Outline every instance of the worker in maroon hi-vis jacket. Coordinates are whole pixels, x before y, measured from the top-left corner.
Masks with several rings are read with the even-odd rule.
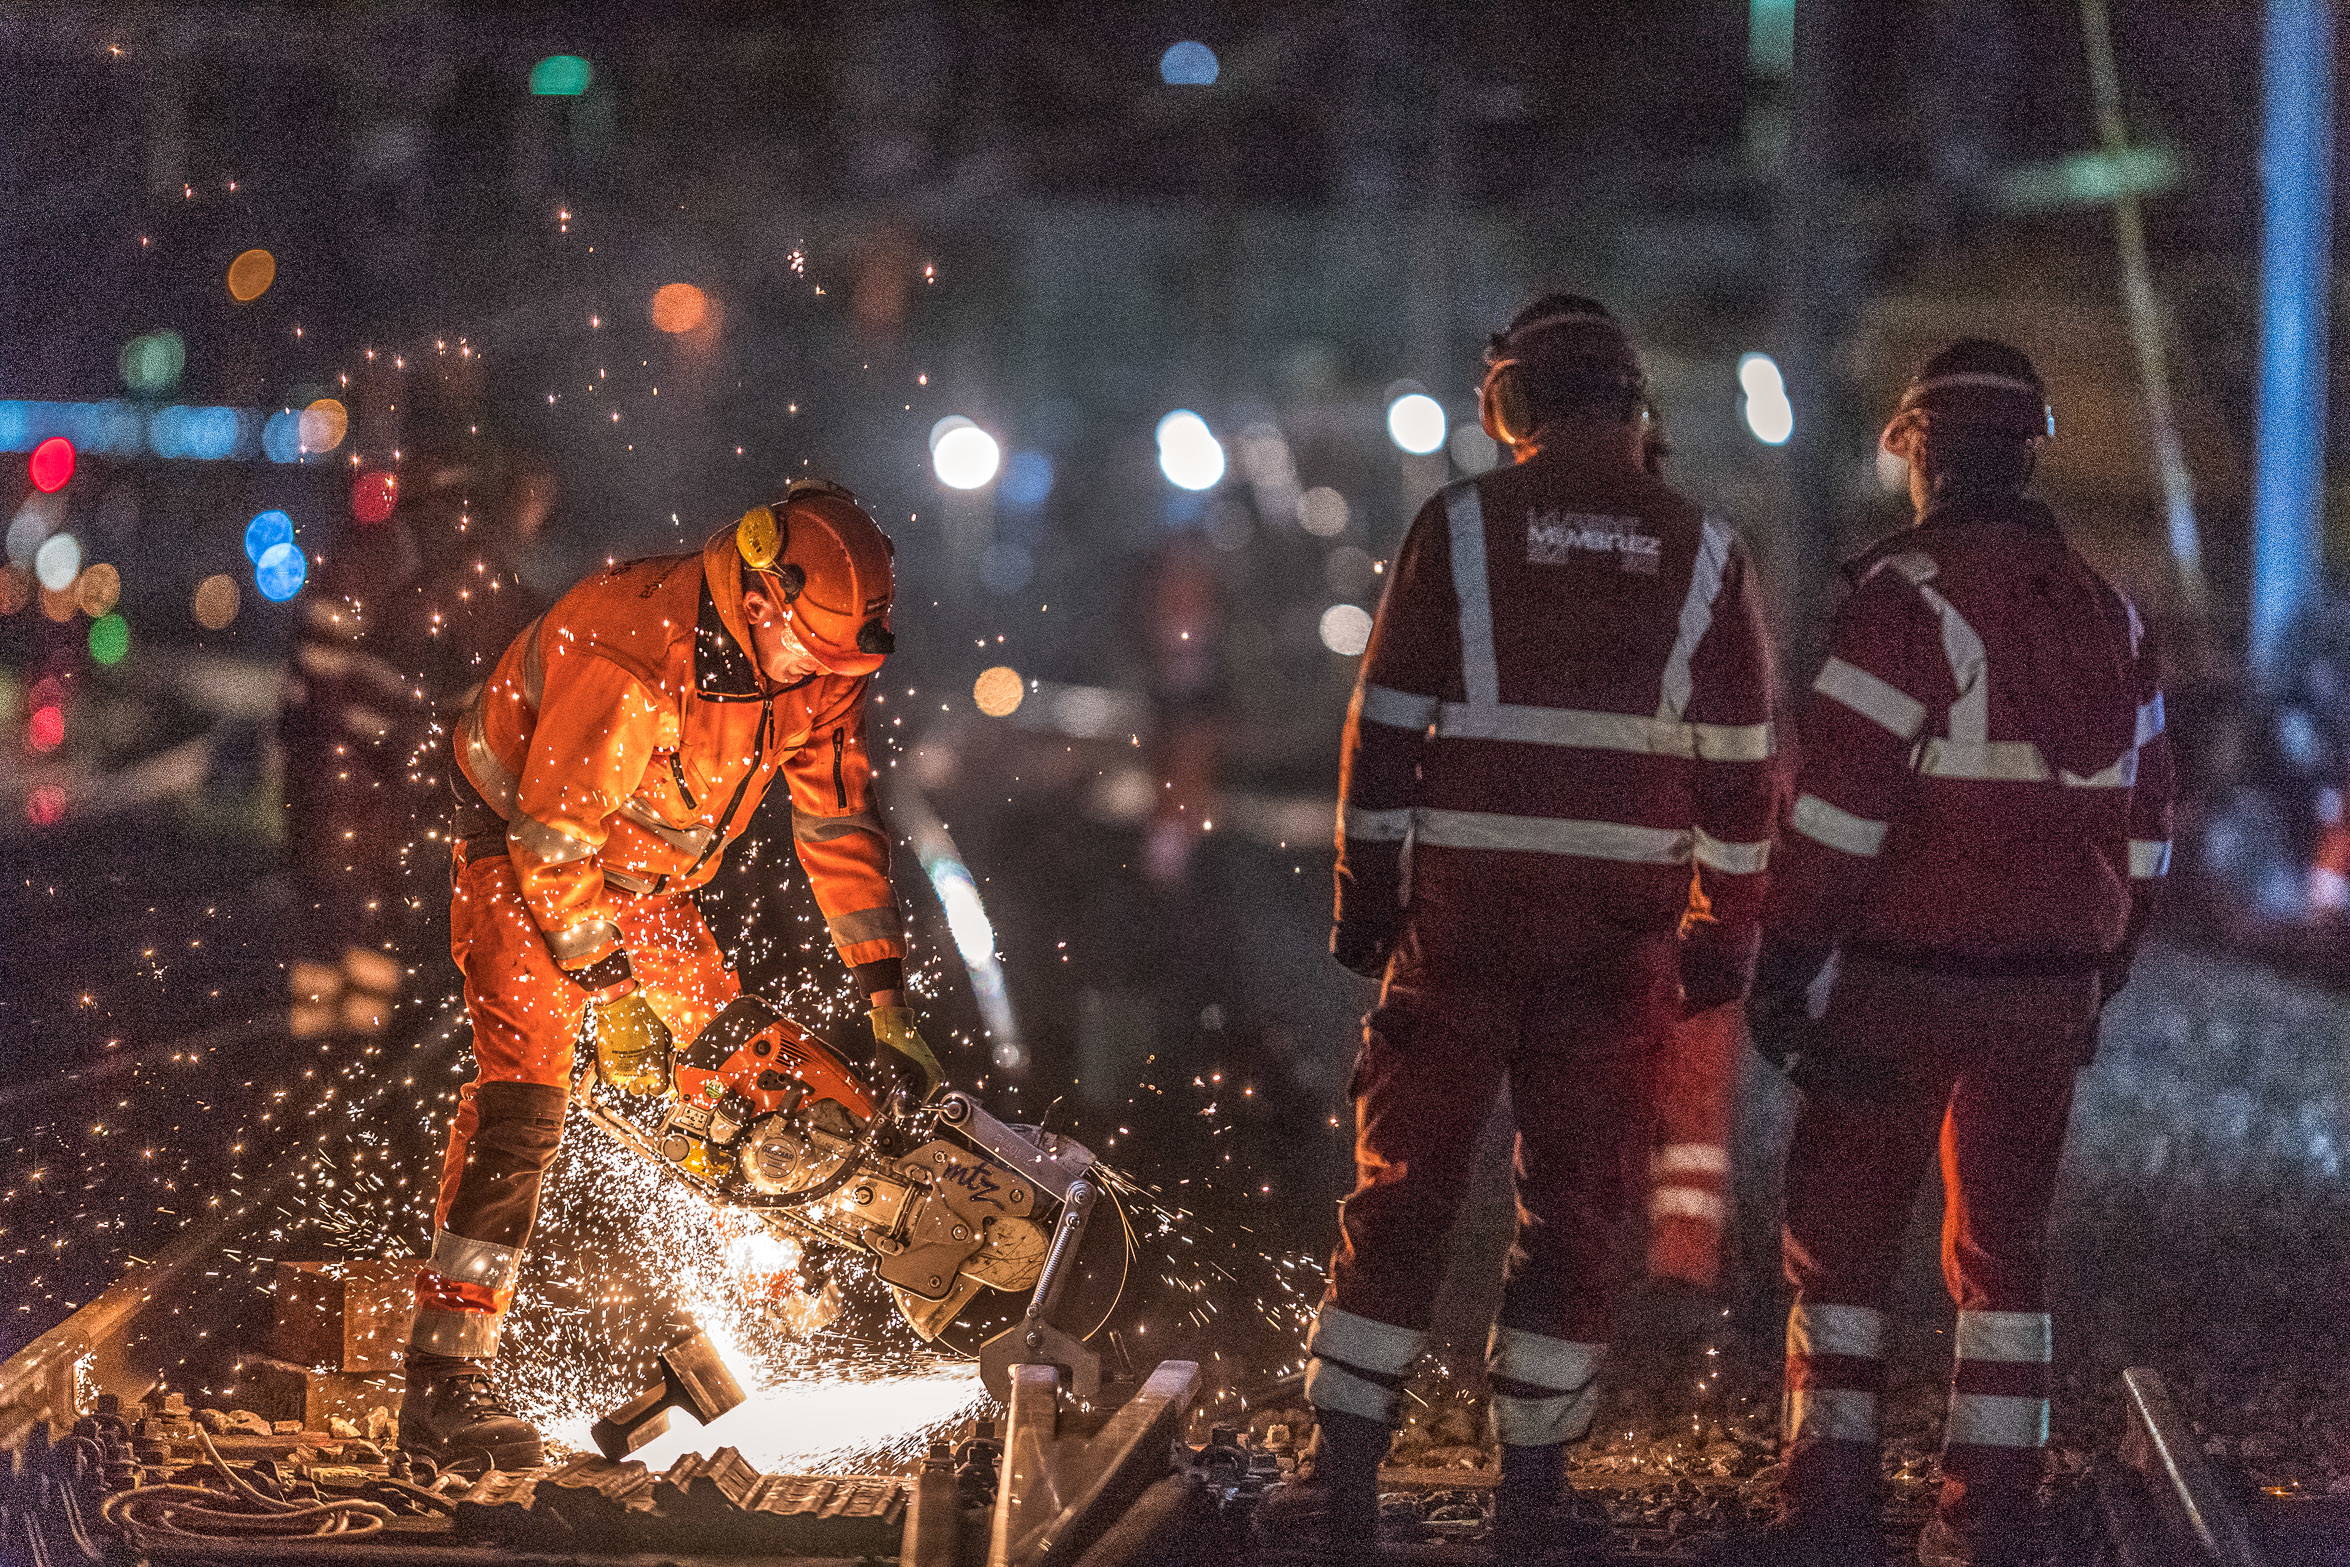
[[[1504,1474],[1496,1511],[1502,1559],[1523,1560],[1574,1532],[1561,1504],[1564,1445],[1587,1434],[1632,1226],[1646,1213],[1657,1059],[1682,1008],[1719,1006],[1747,988],[1775,810],[1770,661],[1748,555],[1730,530],[1648,471],[1646,378],[1625,330],[1589,299],[1540,298],[1492,341],[1480,406],[1485,425],[1516,461],[1446,488],[1419,513],[1402,545],[1364,660],[1343,743],[1334,955],[1352,971],[1384,981],[1353,1076],[1358,1184],[1345,1202],[1329,1292],[1311,1335],[1308,1388],[1321,1428],[1316,1485],[1335,1542],[1358,1540],[1374,1527],[1375,1483],[1405,1373],[1426,1343],[1448,1229],[1468,1185],[1479,1130],[1506,1083],[1516,1123],[1519,1231],[1489,1358]],[[1695,879],[1710,915],[1683,937]]]
[[[1920,1545],[1921,1562],[2002,1564],[2035,1560],[2034,1500],[2046,1427],[2051,1328],[2044,1289],[2048,1215],[2077,1072],[2092,1054],[2099,1011],[2123,982],[2170,852],[2171,768],[2157,665],[2135,608],[2067,544],[2053,511],[2024,490],[2054,419],[2031,361],[2006,344],[1969,338],[1931,357],[1907,389],[1882,444],[1908,462],[1918,521],[1854,560],[1828,657],[1800,714],[1802,768],[1770,899],[1752,1018],[1758,1046],[1793,1069],[1804,1095],[1787,1162],[1784,1258],[1795,1293],[1788,1331],[1784,1513],[1757,1560],[1871,1562],[1878,1556],[1879,1422],[1888,1293],[1917,1187],[1938,1145],[1945,1185],[1943,1267],[1959,1309],[1939,1508]],[[1841,959],[1816,1024],[1808,1000],[1832,952]]]

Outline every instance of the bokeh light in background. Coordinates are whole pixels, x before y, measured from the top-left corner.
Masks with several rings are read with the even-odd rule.
[[[983,671],[975,680],[973,690],[974,703],[983,715],[1000,718],[1009,716],[1019,708],[1025,696],[1024,682],[1018,672],[1009,666],[994,666]]]
[[[98,563],[84,568],[74,585],[74,592],[78,606],[83,614],[95,618],[107,615],[120,601],[121,583],[119,570],[111,563]]]
[[[1373,623],[1371,615],[1359,606],[1351,603],[1329,605],[1319,619],[1319,636],[1324,646],[1335,654],[1350,657],[1359,656],[1367,646]]]
[[[253,248],[241,253],[230,262],[226,275],[226,285],[231,297],[241,303],[248,303],[258,299],[273,286],[277,272],[277,260],[267,249]]]
[[[1757,440],[1770,445],[1782,445],[1791,438],[1794,416],[1779,368],[1768,354],[1750,353],[1740,357],[1738,368],[1739,379],[1744,395],[1744,415],[1750,430]]]
[[[302,409],[298,424],[300,449],[305,453],[330,453],[341,445],[348,432],[349,416],[345,405],[336,399],[329,397],[315,400]]]
[[[306,580],[308,563],[305,554],[292,542],[280,542],[269,546],[255,563],[255,579],[257,590],[270,602],[286,602],[300,592]]]
[[[279,508],[259,512],[250,521],[243,535],[243,549],[249,560],[258,565],[266,552],[276,545],[290,543],[294,536],[293,524],[289,514]]]
[[[353,480],[350,497],[350,508],[355,518],[362,523],[375,524],[388,520],[396,507],[398,484],[397,474],[388,470],[368,470]]]
[[[1443,449],[1448,431],[1448,418],[1441,404],[1424,392],[1412,392],[1394,398],[1387,407],[1386,425],[1390,438],[1398,448],[1412,455],[1428,455]]]
[[[28,459],[28,476],[34,488],[43,493],[53,493],[59,490],[71,479],[76,467],[77,453],[72,443],[63,436],[53,436],[42,441],[34,447]]]
[[[1300,526],[1307,532],[1318,537],[1334,537],[1344,532],[1350,522],[1350,508],[1343,495],[1335,489],[1325,486],[1317,486],[1303,491],[1298,500],[1298,515]]]
[[[39,594],[42,614],[51,621],[62,624],[72,620],[80,613],[76,597],[70,589],[58,590],[42,587]]]
[[[55,825],[65,815],[66,797],[63,789],[55,784],[41,784],[28,792],[25,809],[27,818],[34,826]]]
[[[977,490],[994,479],[1001,465],[1001,450],[995,438],[968,418],[954,414],[935,423],[929,440],[934,471],[941,483],[959,490]]]
[[[35,580],[28,568],[20,564],[10,564],[0,570],[0,616],[12,615],[21,611],[31,602],[35,586]]]
[[[261,438],[262,454],[271,462],[282,464],[299,462],[303,456],[300,429],[300,416],[291,409],[273,412],[263,423]]]
[[[125,344],[118,357],[118,368],[125,384],[134,391],[153,394],[169,391],[180,380],[185,364],[185,345],[179,334],[169,329],[158,329],[134,337]]]
[[[1041,507],[1050,494],[1055,480],[1054,464],[1048,454],[1035,450],[1022,450],[1014,453],[1007,465],[1000,493],[1005,503],[1017,509],[1030,510]]]
[[[241,590],[235,578],[224,573],[206,577],[195,587],[191,606],[193,617],[201,628],[215,631],[223,629],[233,622],[241,606]]]
[[[80,572],[83,560],[80,542],[71,533],[59,533],[42,542],[33,559],[34,572],[42,587],[53,592],[65,592],[73,586]]]
[[[111,666],[122,661],[129,651],[130,637],[128,625],[122,615],[109,613],[94,619],[88,634],[88,648],[93,659],[101,665]]]
[[[55,750],[62,744],[65,737],[65,721],[62,707],[53,699],[45,703],[38,703],[33,709],[27,723],[26,744],[35,754],[46,754]]]
[[[651,299],[649,313],[652,324],[660,331],[670,334],[685,334],[702,327],[709,318],[711,303],[705,291],[691,283],[671,282],[656,289]]]
[[[1201,87],[1214,85],[1220,74],[1220,62],[1214,50],[1204,43],[1192,39],[1174,43],[1164,51],[1159,62],[1160,79],[1167,85]]]
[[[541,58],[532,67],[528,81],[530,95],[562,97],[579,96],[585,93],[592,79],[592,66],[588,60],[577,55],[559,54]]]
[[[1196,492],[1212,489],[1223,479],[1227,468],[1224,450],[1202,417],[1189,409],[1178,409],[1161,418],[1156,428],[1159,466],[1169,482],[1180,488]]]

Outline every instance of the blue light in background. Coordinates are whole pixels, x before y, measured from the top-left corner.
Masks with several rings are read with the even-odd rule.
[[[1213,86],[1220,75],[1220,63],[1216,54],[1208,45],[1197,41],[1185,40],[1173,44],[1164,52],[1159,63],[1159,72],[1163,83],[1173,86]]]
[[[285,602],[301,591],[307,577],[307,560],[299,547],[289,541],[272,544],[260,555],[255,567],[255,580],[258,591],[270,602]]]
[[[272,462],[286,464],[299,462],[303,454],[301,437],[300,414],[289,409],[273,413],[265,420],[262,428],[261,443],[263,454]]]
[[[289,513],[279,509],[269,509],[251,518],[243,538],[243,548],[249,559],[258,567],[271,549],[280,545],[292,545],[294,529]]]
[[[1019,510],[1031,510],[1041,506],[1050,494],[1055,478],[1054,464],[1045,452],[1034,450],[1019,450],[1011,456],[999,486],[999,495],[1006,504]]]

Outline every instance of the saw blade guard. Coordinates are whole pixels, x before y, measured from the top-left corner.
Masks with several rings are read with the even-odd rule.
[[[867,1252],[898,1310],[920,1338],[966,1357],[1021,1317],[1042,1276],[1055,1225],[1072,1186],[1090,1178],[1100,1190],[1093,1154],[1073,1138],[1000,1121],[967,1095],[952,1090],[919,1107],[874,1090],[867,1072],[763,998],[744,996],[729,1004],[675,1060],[677,1098],[651,1149],[719,1201],[757,1212],[773,1229]],[[1132,1251],[1131,1227],[1113,1195],[1100,1191],[1059,1291],[1055,1324],[1081,1340],[1100,1332],[1123,1288]]]

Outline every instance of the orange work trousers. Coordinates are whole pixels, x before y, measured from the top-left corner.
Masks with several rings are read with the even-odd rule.
[[[494,1354],[537,1212],[543,1178],[557,1151],[588,1000],[586,991],[557,966],[525,904],[509,857],[469,850],[459,853],[451,913],[452,949],[473,1031],[476,1075],[461,1091],[439,1186],[433,1252],[419,1275],[415,1346],[433,1353],[478,1358]],[[679,1042],[691,1040],[740,990],[690,893],[619,896],[617,923],[643,993]]]

